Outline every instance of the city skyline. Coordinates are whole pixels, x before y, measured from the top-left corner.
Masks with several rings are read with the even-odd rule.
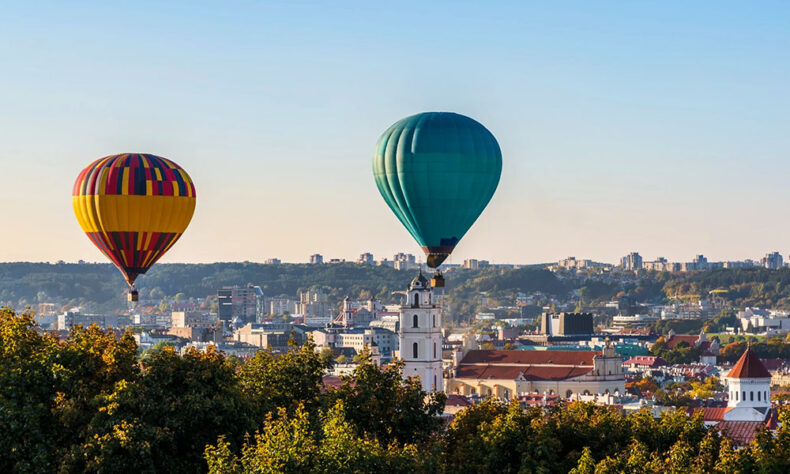
[[[616,263],[632,247],[644,257],[686,261],[701,251],[713,261],[757,258],[790,242],[790,224],[780,219],[787,164],[788,93],[785,84],[790,34],[783,25],[790,7],[778,3],[758,9],[732,3],[712,8],[674,3],[654,7],[609,3],[569,7],[502,4],[496,7],[462,4],[450,11],[443,3],[397,8],[362,3],[341,9],[305,4],[232,4],[109,6],[94,2],[38,9],[35,3],[8,6],[0,35],[7,72],[1,79],[4,111],[0,125],[0,172],[8,178],[0,193],[4,221],[11,227],[0,250],[0,261],[104,261],[78,228],[71,210],[70,189],[80,169],[101,156],[128,151],[155,153],[177,161],[194,177],[199,198],[191,227],[161,262],[262,261],[271,257],[304,262],[312,252],[351,260],[366,250],[376,255],[422,254],[379,197],[370,170],[376,138],[395,120],[421,111],[448,110],[470,115],[490,129],[502,146],[504,168],[498,192],[448,262],[459,264],[470,258],[517,264],[553,262],[568,255]]]

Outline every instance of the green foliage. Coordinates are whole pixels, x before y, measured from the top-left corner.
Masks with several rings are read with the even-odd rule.
[[[373,364],[369,352],[365,351],[361,354],[362,362],[354,371],[352,376],[344,377],[341,387],[330,392],[330,400],[339,400],[344,404],[347,419],[356,428],[358,435],[374,437],[386,445],[393,443],[407,444],[428,440],[439,428],[442,422],[435,416],[442,413],[444,409],[445,396],[441,393],[432,394],[426,398],[426,393],[422,390],[419,380],[412,378],[406,380],[402,379],[403,361],[397,361],[386,367],[381,368]]]
[[[291,344],[291,348],[286,354],[276,355],[266,351],[260,351],[253,357],[243,364],[238,373],[238,378],[240,389],[256,418],[262,420],[266,414],[284,409],[291,414],[298,405],[314,414],[322,401],[323,384],[322,375],[332,364],[326,356],[316,352],[314,344],[310,338],[300,349]]]
[[[690,417],[684,410],[666,411],[657,419],[647,409],[628,416],[610,408],[575,402],[563,406],[522,408],[517,400],[507,404],[490,399],[459,412],[446,428],[439,417],[445,402],[443,394],[427,396],[416,379],[404,379],[402,362],[381,368],[372,364],[369,353],[362,353],[360,366],[336,390],[323,387],[322,376],[332,359],[316,351],[312,342],[279,355],[264,351],[249,360],[229,358],[214,350],[177,352],[166,346],[138,361],[134,338],[95,328],[75,328],[62,342],[38,329],[31,315],[0,309],[0,472],[203,472],[240,474],[249,472],[384,473],[521,473],[782,473],[790,471],[790,409],[781,409],[777,432],[760,431],[754,443],[738,450],[716,430],[705,428],[700,412]],[[717,379],[668,387],[669,392],[702,393],[720,388]]]
[[[9,310],[3,308],[0,312],[0,428],[0,471],[36,472],[54,470],[61,464],[68,465],[73,459],[72,448],[86,436],[89,423],[100,399],[113,391],[115,386],[138,376],[136,345],[131,335],[125,334],[118,339],[111,331],[105,331],[95,327],[73,329],[65,341],[61,343],[51,336],[38,331],[32,316],[28,314],[18,316]]]
[[[107,466],[144,468],[151,465],[157,472],[195,472],[201,470],[203,463],[201,456],[207,444],[216,441],[218,435],[223,434],[232,441],[240,444],[245,433],[255,428],[237,382],[234,366],[212,346],[204,353],[190,347],[181,357],[170,346],[154,353],[142,361],[142,375],[133,383],[126,382],[117,384],[114,392],[105,397],[89,425],[88,441],[78,448],[86,464],[87,470],[105,470]]]
[[[719,293],[716,297],[736,307],[756,306],[765,307],[790,308],[790,269],[771,270],[762,268],[752,268],[748,269],[725,269],[710,271],[668,275],[664,290],[666,296],[671,299],[677,295],[698,295],[706,298],[712,290],[728,290],[723,293]]]
[[[321,429],[312,429],[307,411],[299,405],[291,416],[282,409],[277,417],[269,416],[262,430],[244,444],[239,455],[235,455],[229,448],[229,443],[220,437],[216,445],[206,447],[205,456],[211,474],[248,473],[272,474],[287,473],[366,473],[370,472],[393,473],[435,472],[435,468],[429,469],[430,459],[422,458],[414,446],[398,448],[384,446],[378,440],[357,436],[353,427],[346,419],[343,403],[339,401],[322,415]]]
[[[674,345],[672,349],[668,348],[663,338],[659,338],[657,342],[652,345],[650,349],[651,354],[661,357],[670,364],[680,364],[695,363],[699,361],[701,350],[697,347],[693,347],[686,342],[682,341]]]

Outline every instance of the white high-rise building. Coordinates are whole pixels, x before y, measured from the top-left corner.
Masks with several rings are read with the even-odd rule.
[[[441,311],[434,299],[433,290],[428,280],[420,273],[411,283],[408,289],[406,302],[400,309],[399,356],[405,363],[403,377],[419,377],[423,389],[427,392],[443,391],[442,359]]]

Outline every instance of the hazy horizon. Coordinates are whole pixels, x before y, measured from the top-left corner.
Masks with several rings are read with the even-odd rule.
[[[571,256],[613,263],[632,250],[647,260],[689,261],[700,252],[712,261],[757,258],[772,250],[790,254],[790,222],[781,218],[787,200],[785,171],[790,167],[790,94],[785,80],[790,70],[790,5],[781,2],[760,4],[663,2],[654,5],[613,2],[542,5],[437,2],[314,4],[307,2],[200,2],[183,5],[137,2],[132,6],[90,1],[69,3],[28,2],[5,6],[0,25],[0,50],[6,66],[0,80],[0,172],[5,178],[0,204],[7,230],[0,248],[0,261],[105,261],[79,228],[71,208],[71,188],[80,169],[99,157],[122,152],[149,152],[174,160],[189,172],[197,187],[197,209],[189,229],[161,262],[258,261],[275,257],[287,262],[305,262],[312,253],[353,261],[362,251],[389,258],[398,251],[423,254],[380,197],[372,177],[371,160],[376,139],[393,121],[418,112],[447,109],[480,120],[497,138],[503,153],[503,177],[491,203],[457,248],[449,263],[475,258],[500,263],[544,263]]]

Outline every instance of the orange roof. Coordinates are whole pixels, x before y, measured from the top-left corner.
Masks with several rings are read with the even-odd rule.
[[[747,349],[737,362],[727,376],[729,378],[771,378],[771,375],[755,353],[749,347]]]

